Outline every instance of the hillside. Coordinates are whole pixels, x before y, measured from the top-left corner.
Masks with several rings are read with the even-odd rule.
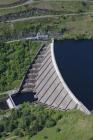
[[[23,104],[20,108],[19,110],[15,110],[11,111],[7,118],[5,116],[4,118],[1,122],[0,120],[0,136],[2,140],[46,140],[44,139],[51,140],[93,140],[93,115],[87,116],[81,112],[75,110],[66,112],[51,110],[53,109],[48,109],[44,107],[37,105],[28,106],[30,105],[28,104]]]
[[[31,38],[31,36],[35,36],[39,33],[46,35],[49,37],[48,43],[51,38],[64,39],[93,39],[93,0],[82,1],[62,0],[27,0],[28,2],[27,4],[25,0],[0,0],[0,102],[4,97],[8,96],[8,92],[4,92],[6,91],[19,88],[21,82],[24,76],[36,53],[40,47],[44,42],[40,40],[38,41],[27,40],[27,38]],[[77,110],[68,111],[64,112],[65,111],[54,110],[50,108],[45,107],[39,104],[33,104],[23,103],[19,109],[7,110],[0,110],[0,140],[93,140],[93,114],[89,115],[89,116]]]

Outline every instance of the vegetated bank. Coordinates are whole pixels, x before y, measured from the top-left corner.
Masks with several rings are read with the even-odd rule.
[[[10,139],[14,138],[16,140],[42,140],[46,139],[51,140],[51,139],[56,140],[62,140],[60,139],[66,140],[64,139],[69,140],[92,140],[93,138],[93,115],[87,116],[83,113],[75,110],[71,111],[64,112],[50,109],[44,107],[40,105],[36,105],[32,104],[31,107],[29,104],[25,104],[25,103],[17,110],[11,110],[10,112],[6,112],[6,117],[4,113],[4,117],[3,119],[3,114],[1,110],[0,114],[2,114],[2,121],[0,121],[0,135],[1,139]]]
[[[34,19],[26,21],[15,22],[11,23],[0,23],[0,40],[6,41],[11,40],[19,39],[27,37],[33,36],[33,34],[37,34],[39,32],[45,34],[49,34],[49,36],[55,36],[55,33],[57,33],[61,35],[61,39],[62,37],[67,38],[75,38],[79,39],[84,38],[93,38],[93,31],[92,33],[93,28],[92,19],[93,21],[93,16],[91,15],[79,15],[77,16],[64,16],[58,17],[44,18]]]

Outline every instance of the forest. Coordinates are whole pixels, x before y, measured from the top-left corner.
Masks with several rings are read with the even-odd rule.
[[[11,134],[16,136],[18,137],[22,137],[28,135],[29,137],[33,137],[31,136],[35,135],[45,127],[47,127],[48,128],[53,126],[56,125],[56,121],[59,120],[62,115],[62,114],[59,110],[59,112],[52,111],[54,110],[49,110],[46,108],[42,106],[38,105],[34,105],[33,103],[31,107],[28,103],[24,103],[18,110],[13,109],[7,116],[7,112],[6,114],[2,119],[2,121],[0,121],[0,137],[3,138],[10,136],[11,136]],[[2,112],[1,110],[0,115]]]
[[[0,92],[6,91],[14,88],[18,88],[20,85],[21,80],[22,80],[25,73],[26,73],[26,69],[27,70],[29,65],[32,61],[35,55],[41,44],[42,43],[38,41],[38,42],[27,40],[29,41],[19,41],[8,43],[6,43],[0,42]]]

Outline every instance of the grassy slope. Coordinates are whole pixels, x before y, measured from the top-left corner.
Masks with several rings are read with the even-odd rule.
[[[67,29],[65,33],[64,34],[65,37],[71,38],[76,36],[77,35],[82,34],[86,34],[87,36],[87,38],[89,38],[93,36],[93,31],[92,33],[93,27],[93,23],[92,25],[93,20],[93,16],[91,15],[85,15],[81,16],[81,15],[79,16],[70,16],[56,17],[44,19],[34,20],[25,21],[14,23],[0,23],[0,35],[4,34],[5,35],[9,35],[15,32],[15,31],[19,32],[24,30],[39,31],[43,31],[47,30],[57,32],[57,31],[61,31],[61,29],[65,28]],[[77,12],[81,9],[83,11],[92,11],[93,7],[93,2],[88,3],[87,5],[83,5],[82,2],[78,1],[72,3],[71,1],[66,2],[68,1],[57,2],[49,1],[47,2],[38,2],[32,3],[32,5],[18,7],[16,10],[16,8],[12,9],[13,11],[17,12],[21,10],[31,9],[31,7],[46,8],[54,10],[59,10],[62,14],[64,13]],[[4,11],[4,12],[8,13],[8,10],[3,9]],[[9,8],[10,12],[12,12],[11,9],[10,10]],[[1,14],[2,12],[2,11],[0,12]]]
[[[83,114],[77,111],[71,111],[73,112],[65,113],[64,112],[63,118],[59,121],[55,127],[49,128],[44,128],[43,131],[40,132],[35,136],[30,140],[44,140],[44,137],[47,136],[47,140],[92,140],[93,138],[93,116],[86,116]],[[57,128],[60,128],[60,130],[58,133]]]
[[[0,9],[0,15],[4,15],[4,14],[17,12],[22,11],[36,7],[37,8],[41,8],[41,9],[43,8],[56,11],[60,11],[62,13],[76,12],[83,11],[81,12],[87,11],[85,12],[89,11],[93,11],[93,2],[88,2],[84,4],[82,1],[73,1],[73,4],[72,1],[37,1],[39,2],[34,2],[28,5],[24,5],[20,6],[13,8],[15,7],[8,9]]]
[[[29,30],[37,32],[35,31],[42,31],[42,32],[46,31],[46,32],[48,31],[59,32],[63,29],[65,28],[67,30],[64,32],[64,36],[67,37],[72,38],[70,37],[75,37],[75,36],[80,34],[84,34],[88,37],[87,38],[93,37],[93,31],[92,33],[93,27],[93,16],[91,15],[84,15],[82,16],[66,16],[65,19],[63,15],[63,17],[57,17],[42,19],[37,20],[33,20],[18,22],[12,24],[10,23],[0,23],[0,35],[7,35],[11,34],[10,35],[16,31],[16,32],[20,32],[26,30],[30,31]]]
[[[83,3],[85,2],[79,1],[72,1],[74,2],[67,0],[69,1],[56,1],[58,0],[54,1],[56,0],[46,1],[48,0],[44,1],[41,0],[40,2],[36,2],[31,5],[29,5],[29,7],[33,7],[42,8],[48,9],[56,11],[67,12],[80,12],[78,11],[82,9],[82,11],[87,11],[92,10],[93,6],[93,3],[91,2]]]
[[[32,137],[27,136],[29,135],[25,135],[24,137],[20,137],[12,135],[9,137],[5,139],[7,140],[11,140],[9,139],[14,140],[11,138],[15,137],[15,140],[93,140],[93,115],[87,116],[83,113],[79,111],[73,110],[74,111],[62,112],[62,114],[63,114],[60,120],[58,121],[56,126],[48,128],[45,128],[41,131],[37,133],[38,134]],[[56,113],[54,114],[57,114],[57,110]]]
[[[66,16],[64,20],[64,17],[59,17],[44,19],[34,20],[18,22],[13,24],[13,28],[11,29],[11,25],[9,23],[8,25],[9,27],[12,31],[16,29],[18,31],[24,30],[25,29],[34,31],[38,30],[39,31],[46,31],[48,30],[52,32],[52,31],[55,32],[59,32],[63,29],[65,28],[67,30],[64,32],[64,36],[67,37],[74,37],[79,34],[86,34],[87,36],[87,38],[89,38],[93,36],[93,31],[92,33],[93,27],[93,16],[87,15],[83,16]],[[2,27],[3,26],[2,28],[4,29],[3,27],[5,26],[3,23]]]

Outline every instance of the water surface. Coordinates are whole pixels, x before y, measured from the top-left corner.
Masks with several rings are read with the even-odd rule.
[[[70,89],[74,94],[89,110],[93,110],[93,40],[65,40],[63,41],[55,41],[54,50],[57,63],[60,71],[66,83]]]

